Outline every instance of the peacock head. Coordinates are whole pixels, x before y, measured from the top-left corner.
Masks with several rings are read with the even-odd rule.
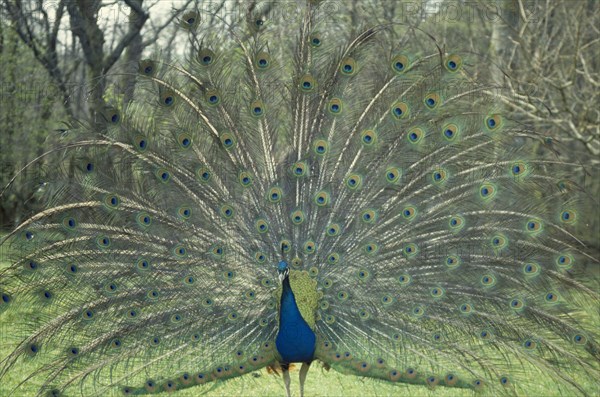
[[[286,277],[288,277],[289,273],[290,270],[287,262],[283,260],[279,262],[278,267],[278,271],[279,279],[282,284]]]

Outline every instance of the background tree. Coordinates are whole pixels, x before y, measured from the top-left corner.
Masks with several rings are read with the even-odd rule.
[[[2,129],[0,140],[2,146],[0,184],[4,188],[16,173],[30,161],[44,152],[48,135],[59,135],[68,130],[68,120],[89,120],[102,129],[103,110],[110,106],[120,106],[131,100],[137,66],[144,49],[155,44],[164,29],[171,26],[181,10],[167,9],[166,18],[156,18],[142,40],[142,30],[148,20],[150,9],[158,3],[141,0],[127,0],[116,9],[113,3],[98,1],[60,1],[56,2],[38,1],[3,0],[0,4],[0,57],[3,105],[0,114]],[[9,228],[20,220],[25,213],[36,210],[35,192],[43,185],[43,181],[35,180],[36,170],[28,170],[13,182],[9,194],[3,195],[0,207],[0,227]],[[181,4],[184,10],[191,1]]]

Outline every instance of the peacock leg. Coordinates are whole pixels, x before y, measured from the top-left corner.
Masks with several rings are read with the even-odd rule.
[[[291,397],[290,386],[291,381],[289,371],[289,364],[281,364],[282,371],[286,390],[286,395],[287,397]]]
[[[299,376],[300,388],[300,397],[304,397],[304,383],[306,379],[307,374],[311,364],[310,362],[306,363],[307,362],[303,363],[301,367]]]

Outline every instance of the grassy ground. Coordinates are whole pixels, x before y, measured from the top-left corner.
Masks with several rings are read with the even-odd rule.
[[[390,384],[380,381],[344,375],[332,370],[326,372],[320,364],[313,364],[306,381],[305,392],[306,396],[420,396],[453,397],[474,395],[471,391],[451,389],[441,387],[433,391],[424,387]],[[193,388],[179,391],[175,396],[184,396],[188,397],[201,395],[218,397],[243,396],[285,396],[285,390],[282,377],[264,369],[213,387]],[[10,336],[11,324],[20,320],[22,316],[26,317],[29,313],[19,313],[11,312],[0,315],[0,360],[10,353],[16,342]],[[27,368],[27,364],[20,364],[16,371],[11,371],[7,377],[3,378],[0,387],[0,397],[10,396],[10,392],[34,367]],[[292,369],[292,396],[299,396],[299,366]],[[35,395],[36,389],[26,387],[13,394],[20,397]],[[0,268],[6,264],[0,263]]]
[[[427,396],[444,397],[475,396],[490,395],[484,391],[477,393],[471,390],[454,389],[443,387],[431,388],[401,384],[395,384],[359,377],[343,375],[332,370],[326,371],[320,364],[314,364],[309,373],[305,389],[305,396],[312,396],[408,396],[423,397]],[[235,396],[285,396],[285,391],[282,378],[264,369],[224,383],[213,386],[195,387],[177,392],[174,396],[220,396],[224,397]],[[10,337],[11,325],[32,313],[22,313],[8,312],[0,315],[0,360],[11,352],[17,342]],[[545,377],[532,372],[530,382],[526,389],[512,389],[513,393],[522,396],[550,396],[565,395],[555,388],[553,383],[548,383]],[[0,397],[9,396],[10,392],[32,369],[26,363],[22,363],[6,377],[2,379],[0,386]],[[600,380],[582,379],[582,385],[591,395],[600,396]],[[299,396],[298,376],[299,366],[292,370],[292,396]],[[26,387],[11,395],[22,396],[36,395],[35,387]],[[0,270],[7,265],[0,245]],[[83,392],[85,396],[92,394]]]
[[[440,387],[433,389],[422,386],[395,384],[364,378],[340,374],[332,370],[326,372],[319,364],[315,364],[310,370],[305,387],[305,396],[333,397],[342,396],[351,397],[383,396],[439,397],[486,396],[494,394],[462,389],[455,389]],[[214,397],[247,396],[286,396],[282,378],[277,375],[268,373],[267,370],[261,370],[213,387],[193,387],[170,395],[184,397],[201,396]],[[544,377],[538,377],[532,380],[532,385],[525,389],[517,389],[516,394],[520,396],[564,396],[573,394],[564,394],[554,388],[554,383],[546,383]],[[19,378],[28,372],[26,367],[4,380],[0,388],[0,396],[8,396],[11,389],[18,384]],[[291,372],[292,382],[292,396],[299,396],[298,376],[299,366]],[[598,383],[594,384],[588,383],[585,388],[594,396],[600,396],[600,390]],[[13,395],[23,397],[35,394],[35,389],[26,388]],[[0,352],[0,356],[6,355],[11,349],[2,343]],[[160,393],[165,397],[168,393]],[[2,327],[5,331],[8,327]],[[116,396],[122,396],[119,392]]]
[[[365,378],[343,375],[332,370],[326,372],[320,364],[315,364],[310,370],[305,387],[306,396],[408,396],[420,396],[453,397],[474,395],[472,391],[450,389],[441,387],[435,390],[431,390],[424,387],[398,384],[392,384]],[[237,379],[232,380],[214,387],[193,388],[176,392],[175,396],[188,397],[201,395],[211,397],[250,396],[285,396],[285,390],[282,377],[263,369]],[[21,313],[9,312],[0,315],[0,360],[10,353],[16,342],[10,336],[11,325],[31,313]],[[24,365],[3,378],[0,387],[0,397],[10,396],[10,391],[21,381],[28,372],[28,368]],[[299,385],[298,380],[299,366],[291,369],[292,385],[292,396],[299,396]],[[35,389],[26,387],[13,395],[23,397],[35,394]],[[3,246],[0,246],[0,270],[8,265],[4,258]]]

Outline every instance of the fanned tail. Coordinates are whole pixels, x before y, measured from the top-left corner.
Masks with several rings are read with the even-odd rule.
[[[279,322],[276,265],[282,258],[290,262],[291,283],[300,311],[317,336],[316,358],[339,372],[403,383],[468,388],[492,394],[521,394],[534,378],[547,377],[557,392],[590,394],[600,361],[598,338],[598,256],[586,246],[590,217],[597,215],[597,203],[576,181],[585,170],[576,160],[566,160],[552,147],[531,127],[508,115],[501,103],[509,98],[491,77],[496,66],[477,54],[447,51],[422,31],[410,28],[398,39],[399,25],[374,26],[347,38],[338,28],[324,28],[319,0],[302,5],[295,47],[277,47],[279,31],[265,18],[266,10],[250,8],[242,27],[228,24],[227,42],[210,41],[216,32],[199,30],[199,13],[187,12],[179,22],[189,32],[192,54],[185,65],[161,59],[141,61],[135,101],[125,109],[102,108],[106,129],[81,123],[59,136],[58,143],[18,176],[28,178],[34,165],[49,164],[36,178],[48,207],[26,220],[0,242],[9,249],[10,266],[0,271],[0,316],[26,313],[11,330],[15,349],[0,361],[0,381],[22,367],[26,376],[6,392],[14,394],[30,386],[40,395],[79,392],[86,395],[147,394],[215,384],[266,367],[277,368],[282,360],[274,343]],[[409,44],[414,35],[426,35],[432,53],[423,53]]]

